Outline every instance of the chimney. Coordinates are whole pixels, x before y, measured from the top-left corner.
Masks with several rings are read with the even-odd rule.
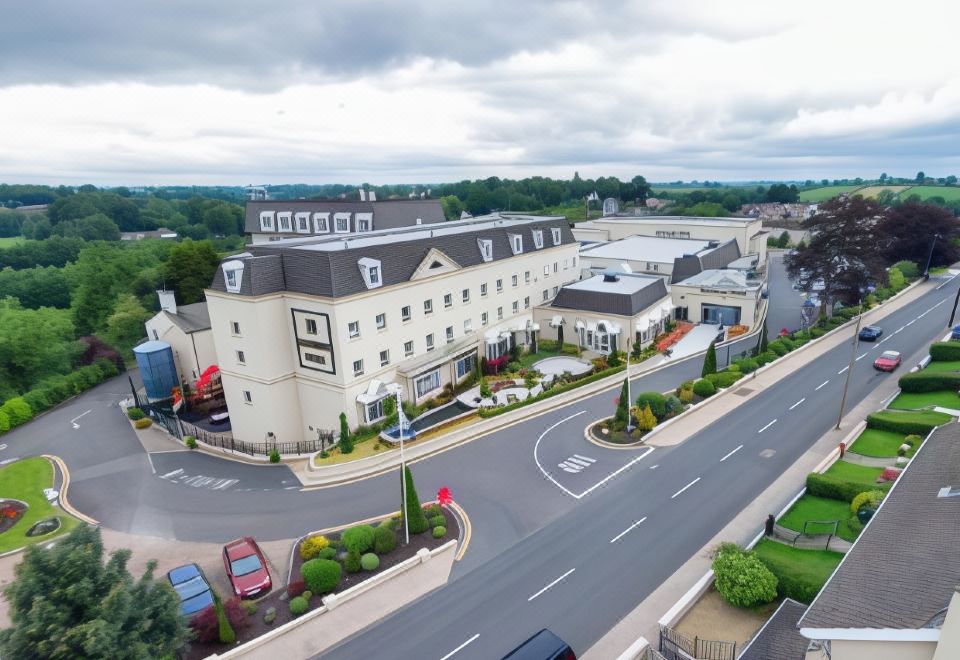
[[[360,201],[366,201],[366,192],[362,187],[359,191]]]
[[[375,191],[371,190],[370,190],[368,194],[368,201],[373,202],[377,201],[376,200],[376,196]]]
[[[161,309],[175,315],[177,314],[177,305],[175,299],[175,294],[173,291],[161,290],[157,290],[157,292]]]

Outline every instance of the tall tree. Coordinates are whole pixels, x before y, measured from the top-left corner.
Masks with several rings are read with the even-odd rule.
[[[0,300],[0,398],[11,392],[23,393],[48,376],[69,373],[81,348],[74,340],[74,328],[68,311],[49,308],[23,309],[13,297]]]
[[[133,294],[123,294],[118,299],[111,314],[107,319],[107,337],[112,344],[118,347],[131,347],[146,334],[144,324],[151,315]]]
[[[353,452],[353,445],[351,436],[345,413],[341,412],[339,417],[340,425],[339,447],[342,454],[348,454]]]
[[[715,340],[709,344],[706,352],[701,375],[703,377],[717,372],[717,360],[715,344]]]
[[[123,292],[136,275],[139,268],[133,252],[115,247],[105,243],[95,243],[84,248],[79,257],[73,274],[76,282],[76,288],[72,297],[73,316],[78,335],[87,335],[103,330],[118,295]]]
[[[429,524],[422,509],[411,472],[409,466],[404,466],[404,470],[403,479],[405,479],[406,498],[404,502],[403,514],[407,518],[409,531],[414,534],[418,534],[424,532],[429,528]]]
[[[99,528],[83,525],[51,547],[32,545],[27,551],[21,564],[17,565],[15,580],[6,587],[5,594],[10,606],[11,627],[0,631],[0,656],[12,658],[47,658],[64,660],[78,658],[110,658],[134,660],[171,656],[185,636],[185,627],[180,615],[178,598],[170,586],[153,578],[154,562],[150,563],[142,577],[135,581],[127,569],[130,550],[117,550],[104,564],[104,551]]]
[[[931,261],[931,266],[948,265],[960,260],[960,253],[953,239],[960,235],[960,220],[947,210],[931,204],[910,202],[884,210],[884,216],[877,229],[881,238],[880,243],[885,246],[884,255],[889,264],[902,259],[915,262],[922,268],[926,265],[934,235],[939,234],[940,238],[936,240]]]
[[[622,429],[626,427],[629,421],[629,412],[630,404],[628,390],[628,380],[625,378],[622,386],[620,395],[617,400],[617,404],[613,421],[613,425],[615,429]]]
[[[219,256],[210,241],[195,241],[187,239],[173,247],[170,251],[163,271],[167,281],[176,292],[180,303],[188,304],[203,300],[203,290],[210,285],[219,262]]]

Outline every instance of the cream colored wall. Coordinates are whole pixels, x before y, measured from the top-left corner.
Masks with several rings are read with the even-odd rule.
[[[296,380],[291,376],[269,384],[240,377],[232,373],[221,372],[223,386],[233,434],[236,439],[248,442],[265,442],[266,432],[273,432],[278,442],[292,442],[312,438],[304,433],[305,427],[302,423],[301,407],[296,386]],[[251,393],[252,403],[246,403],[242,395],[245,390]]]
[[[673,260],[667,261],[638,261],[627,259],[619,259],[591,257],[588,253],[582,255],[582,259],[585,267],[590,268],[612,268],[619,269],[620,265],[624,263],[628,264],[634,273],[644,273],[661,276],[668,279],[672,273],[674,264]]]
[[[742,226],[712,226],[695,223],[685,224],[675,221],[653,222],[640,222],[606,221],[600,219],[591,221],[591,226],[574,230],[574,234],[577,238],[593,233],[598,236],[606,234],[608,240],[616,240],[636,235],[647,236],[656,236],[657,231],[689,232],[691,239],[728,241],[736,238],[741,253],[746,254],[753,251],[750,237],[762,230],[762,221],[756,220]],[[763,243],[761,257],[766,259],[765,238]]]
[[[930,642],[909,642],[832,640],[831,645],[831,660],[932,660],[937,644]]]
[[[206,330],[192,333],[192,340],[195,346],[196,354],[199,364],[199,369],[198,373],[202,373],[206,368],[217,363],[217,357],[212,330]]]
[[[650,307],[631,317],[609,314],[601,314],[587,311],[556,308],[544,305],[534,309],[534,322],[539,324],[541,329],[540,335],[542,339],[558,340],[557,328],[550,326],[550,322],[554,316],[561,316],[565,319],[564,332],[564,344],[578,344],[578,333],[575,326],[576,320],[581,320],[585,323],[612,322],[617,323],[621,326],[622,334],[618,341],[618,350],[623,351],[632,346],[636,336],[636,324],[637,320],[647,315],[665,301],[670,301],[665,297]],[[652,341],[654,335],[648,333],[648,339],[642,342],[643,347],[647,345]]]
[[[216,360],[216,354],[213,344],[211,331],[203,331],[192,334],[197,343],[195,356],[191,335],[186,333],[170,320],[164,313],[160,312],[145,323],[147,335],[150,340],[156,339],[168,343],[173,351],[181,381],[192,385],[202,371]],[[201,362],[198,367],[198,356]],[[208,358],[210,362],[203,362]]]
[[[671,289],[672,304],[676,307],[688,307],[688,320],[693,323],[701,323],[702,304],[709,304],[741,307],[741,318],[740,323],[752,328],[756,321],[756,315],[759,303],[759,292],[750,292],[745,296],[733,294],[706,293],[701,291],[699,287],[688,287],[677,284],[672,284]]]

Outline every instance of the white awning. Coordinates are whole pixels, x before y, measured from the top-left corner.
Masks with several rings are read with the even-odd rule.
[[[550,322],[550,327],[558,327],[564,323],[564,318],[560,315],[554,315]]]
[[[649,316],[644,315],[639,317],[635,325],[636,331],[643,332],[647,330],[650,324]]]
[[[578,330],[582,329],[586,326],[585,325],[583,321],[578,319],[575,323],[575,328]]]
[[[390,393],[387,388],[380,380],[374,379],[370,381],[370,382],[366,391],[357,396],[357,402],[366,405],[377,401],[386,397]]]

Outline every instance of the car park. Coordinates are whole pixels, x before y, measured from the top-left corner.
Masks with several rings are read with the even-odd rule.
[[[882,371],[892,372],[901,364],[902,358],[901,354],[896,351],[885,351],[875,360],[874,365],[875,369]]]
[[[225,545],[223,549],[223,560],[225,569],[235,594],[243,599],[265,594],[272,589],[272,580],[264,557],[258,545],[252,537],[243,537]]]
[[[576,656],[571,647],[559,637],[547,629],[543,629],[528,639],[507,655],[502,660],[576,660]]]
[[[867,326],[861,329],[858,336],[860,341],[876,341],[882,335],[883,331],[879,326]]]
[[[187,617],[191,616],[214,604],[214,598],[212,590],[201,569],[197,564],[192,563],[172,569],[167,575],[169,581],[180,599],[181,614]]]

